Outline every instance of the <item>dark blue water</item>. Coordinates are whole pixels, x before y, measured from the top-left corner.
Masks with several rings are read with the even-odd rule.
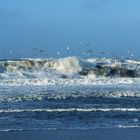
[[[101,85],[95,86],[82,86],[84,85],[73,88],[73,86],[58,86],[60,87],[52,86],[0,86],[0,104],[1,102],[0,111],[0,131],[13,130],[33,130],[56,129],[90,129],[99,128],[134,127],[140,127],[140,95],[139,91],[140,89],[138,85],[134,85],[124,86],[110,86],[112,85],[105,86]]]

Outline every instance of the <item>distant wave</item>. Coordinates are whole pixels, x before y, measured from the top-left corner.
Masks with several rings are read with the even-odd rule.
[[[66,84],[76,84],[80,83],[85,84],[91,84],[95,83],[99,84],[104,83],[116,83],[113,79],[114,78],[119,78],[116,82],[120,83],[132,83],[134,82],[133,78],[137,79],[139,83],[138,77],[139,79],[140,75],[140,61],[136,60],[120,60],[101,58],[82,59],[75,57],[65,57],[67,58],[51,59],[44,59],[40,58],[36,59],[26,58],[28,59],[12,60],[1,60],[0,63],[0,84],[7,85],[15,84],[20,85],[18,84],[42,85],[47,84],[45,85]]]

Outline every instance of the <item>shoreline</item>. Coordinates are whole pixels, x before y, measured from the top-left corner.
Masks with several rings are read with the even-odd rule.
[[[7,132],[1,131],[0,134],[0,140],[37,140],[139,140],[140,138],[140,128],[112,128],[114,129],[109,128],[105,129],[99,128],[100,129],[86,130],[48,130],[24,131],[11,131]]]

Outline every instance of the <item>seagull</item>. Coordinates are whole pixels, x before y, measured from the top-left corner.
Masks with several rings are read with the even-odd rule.
[[[11,54],[13,52],[10,50],[8,50],[8,53]]]
[[[40,49],[38,48],[33,48],[34,51],[38,51]]]
[[[70,47],[68,46],[65,48],[68,50],[70,50]]]
[[[60,52],[57,52],[57,55],[60,55]]]

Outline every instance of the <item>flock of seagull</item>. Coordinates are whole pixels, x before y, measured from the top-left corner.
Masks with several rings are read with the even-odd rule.
[[[82,51],[82,55],[85,55],[93,57],[96,55],[97,57],[97,55],[102,56],[107,55],[111,55],[112,57],[117,59],[116,54],[118,53],[111,52],[113,53],[109,52],[105,52],[105,51],[100,52],[92,49],[89,49],[87,50],[83,52]],[[49,56],[48,55],[45,50],[46,49],[40,49],[39,47],[35,47],[32,49],[33,53],[33,57],[41,56],[45,57]],[[0,53],[3,53],[4,52],[10,55],[11,54],[14,52],[12,50],[0,49]],[[71,49],[72,50],[70,46],[66,46],[65,51],[66,52],[68,53],[72,53]],[[134,54],[129,51],[131,50],[127,50],[126,52],[129,56],[129,58],[133,58],[134,56]],[[20,49],[19,52],[20,54],[24,54],[28,51],[25,49]],[[60,55],[59,56],[64,53],[64,52],[58,51],[56,51],[56,55]],[[92,45],[88,43],[84,45],[86,46],[86,48],[90,47]],[[83,43],[80,42],[81,46]],[[124,56],[121,57],[124,58]]]

